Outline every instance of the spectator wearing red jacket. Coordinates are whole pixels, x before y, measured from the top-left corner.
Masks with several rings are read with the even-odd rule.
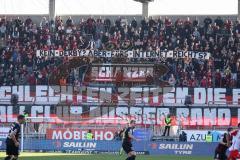
[[[207,86],[207,79],[205,75],[201,81],[200,86],[206,88]]]

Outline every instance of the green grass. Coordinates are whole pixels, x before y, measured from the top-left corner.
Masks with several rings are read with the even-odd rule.
[[[126,156],[122,155],[123,156],[113,155],[83,155],[71,154],[53,153],[22,153],[20,156],[19,160],[125,160],[126,158]],[[199,157],[181,156],[144,156],[141,155],[137,156],[136,160],[212,160],[212,158],[210,157]],[[0,160],[3,160],[5,156],[5,153],[1,152],[0,155]]]

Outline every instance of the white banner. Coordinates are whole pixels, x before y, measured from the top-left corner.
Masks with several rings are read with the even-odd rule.
[[[204,59],[206,60],[210,58],[210,53],[208,52],[188,51],[169,51],[165,50],[151,51],[132,51],[134,50],[128,51],[118,50],[112,51],[108,51],[88,50],[82,50],[78,49],[76,50],[61,51],[59,50],[37,50],[36,54],[38,58],[39,57],[87,57],[107,57],[111,58],[112,57],[119,57],[138,58],[189,58]]]
[[[119,124],[123,125],[127,124],[128,120],[135,119],[137,124],[159,125],[164,126],[164,117],[170,113],[173,117],[172,126],[236,126],[240,121],[240,109],[233,107],[203,107],[199,106],[189,107],[177,107],[167,106],[163,107],[145,106],[146,107],[138,106],[117,106],[119,107],[103,106],[101,107],[89,105],[81,106],[72,106],[72,107],[61,105],[19,105],[19,107],[16,107],[8,105],[0,105],[0,123],[15,122],[17,115],[22,114],[25,110],[29,115],[29,121],[36,123],[60,123],[67,122],[65,123],[90,124]],[[89,115],[85,118],[81,118],[85,114]],[[199,138],[196,137],[192,137],[191,140]],[[46,118],[39,118],[44,117]]]
[[[9,102],[12,94],[17,94],[19,98],[19,102],[34,102],[40,104],[55,104],[61,101],[74,101],[74,98],[78,103],[83,103],[87,102],[92,103],[101,104],[107,99],[108,101],[112,100],[120,105],[127,104],[129,100],[134,102],[138,104],[153,105],[159,105],[163,103],[168,104],[182,105],[185,101],[185,97],[190,94],[192,99],[191,98],[193,104],[200,104],[198,105],[207,104],[232,104],[236,105],[240,104],[240,88],[233,89],[223,88],[190,88],[186,87],[182,88],[179,87],[175,88],[163,87],[165,88],[151,87],[134,87],[128,88],[120,87],[113,91],[113,87],[93,87],[83,86],[79,94],[75,95],[73,94],[74,88],[73,86],[55,86],[53,87],[45,85],[39,85],[35,86],[0,86],[0,102]],[[114,92],[117,97],[117,99],[112,96]]]

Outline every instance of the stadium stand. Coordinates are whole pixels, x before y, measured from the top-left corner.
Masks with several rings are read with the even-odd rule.
[[[52,156],[48,159],[72,159],[69,154],[78,154],[75,158],[86,159],[112,159],[143,159],[159,159],[161,155],[166,155],[167,159],[209,159],[214,156],[216,160],[226,156],[225,152],[229,147],[230,155],[240,153],[235,147],[239,144],[240,114],[240,0],[238,0],[238,14],[236,7],[237,1],[215,0],[210,1],[172,0],[165,1],[155,0],[47,0],[37,1],[33,3],[28,0],[16,1],[0,0],[0,159],[4,156],[2,152],[6,150],[7,159],[17,159],[19,151],[22,159],[25,155],[35,160],[44,158],[40,155]],[[110,158],[110,154],[114,154],[114,158]],[[83,158],[89,154],[89,158]],[[202,158],[197,156],[207,156]]]
[[[145,51],[158,50],[180,50],[203,51],[211,53],[211,58],[207,61],[196,59],[151,59],[145,60],[144,63],[161,62],[167,65],[170,70],[163,78],[172,85],[177,87],[181,86],[192,87],[228,87],[235,88],[240,87],[240,59],[239,52],[240,22],[221,18],[213,19],[207,16],[202,23],[197,20],[190,20],[189,18],[172,21],[171,18],[161,18],[155,19],[151,18],[138,21],[134,18],[130,21],[125,20],[120,17],[114,21],[107,19],[89,17],[88,19],[74,20],[70,17],[64,22],[59,15],[55,20],[50,21],[45,17],[38,23],[32,21],[30,16],[26,19],[16,18],[11,19],[4,17],[0,17],[0,56],[0,85],[44,85],[48,84],[49,73],[54,72],[59,64],[68,60],[65,58],[41,58],[34,56],[37,49],[49,50],[50,49],[66,50],[79,49],[96,49],[100,50],[115,49],[137,49]],[[70,76],[60,80],[62,84],[81,84],[82,80],[74,74],[70,74]],[[143,62],[141,59],[128,59],[127,63]],[[109,59],[101,59],[102,63],[109,61]]]

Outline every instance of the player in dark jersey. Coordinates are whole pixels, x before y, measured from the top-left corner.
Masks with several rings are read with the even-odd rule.
[[[138,141],[138,139],[136,139],[133,135],[133,129],[134,129],[136,125],[136,121],[135,120],[131,120],[128,128],[125,129],[123,136],[123,140],[122,144],[123,150],[127,153],[128,157],[126,160],[135,160],[136,156],[136,152],[133,150],[132,145],[132,140],[134,140]]]
[[[231,137],[230,133],[233,129],[232,128],[228,128],[227,133],[224,133],[222,141],[220,142],[215,150],[215,152],[214,159],[217,160],[227,160],[226,152],[229,147],[230,147],[231,143]]]
[[[24,124],[25,122],[25,116],[23,115],[19,115],[17,118],[17,122],[16,122],[12,124],[8,135],[6,141],[6,152],[7,158],[6,156],[5,160],[16,160],[18,159],[19,151],[19,139],[21,128],[21,124]]]

